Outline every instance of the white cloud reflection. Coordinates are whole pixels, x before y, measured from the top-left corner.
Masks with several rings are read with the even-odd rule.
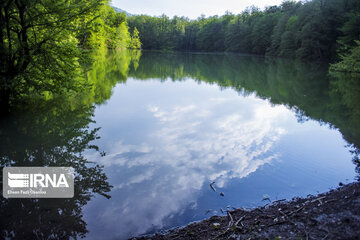
[[[99,160],[107,167],[117,169],[120,178],[114,177],[110,181],[116,188],[112,191],[113,199],[109,205],[102,207],[106,209],[95,218],[107,228],[114,228],[114,223],[123,229],[118,237],[126,237],[143,233],[154,227],[163,227],[165,219],[173,214],[177,214],[192,202],[195,206],[201,189],[208,186],[210,181],[216,181],[216,187],[223,188],[231,178],[243,178],[254,172],[261,166],[277,158],[277,154],[272,151],[274,145],[286,131],[282,126],[284,120],[291,116],[291,112],[281,105],[273,107],[266,101],[257,99],[252,96],[244,98],[238,96],[235,98],[208,98],[194,104],[189,104],[181,106],[167,106],[151,105],[147,107],[147,111],[156,119],[153,130],[144,136],[144,141],[137,144],[127,144],[125,139],[120,139],[108,147],[107,155]]]

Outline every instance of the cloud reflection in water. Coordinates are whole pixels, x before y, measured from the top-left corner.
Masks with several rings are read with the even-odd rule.
[[[187,206],[192,205],[196,207],[198,197],[202,188],[207,187],[210,181],[216,180],[216,187],[224,187],[231,178],[243,178],[254,172],[261,166],[279,157],[272,150],[273,146],[286,131],[282,126],[283,121],[293,114],[283,106],[272,106],[266,101],[257,99],[253,96],[243,97],[235,96],[233,97],[216,97],[197,99],[196,103],[168,105],[151,104],[146,106],[146,110],[155,121],[152,130],[144,134],[144,141],[136,144],[127,144],[126,140],[118,136],[117,141],[107,145],[107,155],[99,160],[107,169],[112,169],[117,172],[110,179],[115,188],[112,192],[112,201],[105,204],[103,212],[89,211],[101,226],[102,231],[119,228],[118,237],[122,238],[143,233],[155,228],[161,228],[166,224],[163,220],[174,214],[179,214]]]

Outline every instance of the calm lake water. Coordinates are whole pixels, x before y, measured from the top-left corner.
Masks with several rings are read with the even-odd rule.
[[[340,182],[346,183],[353,182],[358,177],[356,161],[359,142],[359,109],[357,99],[351,94],[354,87],[345,85],[342,79],[329,78],[326,65],[241,55],[137,52],[117,52],[100,54],[87,78],[95,84],[92,94],[68,101],[52,101],[42,104],[35,104],[2,120],[0,133],[5,137],[1,140],[1,159],[12,159],[12,165],[68,165],[85,160],[104,166],[102,170],[92,171],[91,164],[76,165],[75,170],[80,173],[78,191],[74,200],[53,199],[44,201],[11,199],[7,201],[2,198],[1,215],[10,217],[10,222],[2,222],[3,232],[18,232],[16,236],[30,236],[30,232],[49,236],[53,230],[58,237],[69,237],[83,234],[88,239],[121,239],[184,225],[215,215],[223,215],[222,210],[241,207],[251,208],[269,203],[263,196],[268,196],[271,201],[318,193],[337,187]],[[112,186],[109,200],[95,192],[105,186],[106,181]],[[41,226],[41,222],[48,222],[49,227]],[[216,193],[208,185],[213,182]],[[96,145],[100,151],[92,150]]]

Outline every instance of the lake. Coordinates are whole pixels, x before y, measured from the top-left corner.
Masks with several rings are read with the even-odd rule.
[[[25,238],[33,234],[45,236],[69,237],[84,236],[88,239],[122,239],[181,226],[216,215],[225,215],[226,209],[262,206],[271,201],[324,192],[337,187],[339,182],[348,183],[355,181],[359,175],[357,162],[360,139],[358,95],[358,86],[350,81],[329,76],[327,71],[328,65],[320,63],[307,63],[285,59],[276,59],[245,55],[227,54],[136,52],[100,52],[87,75],[93,86],[91,93],[74,98],[48,100],[44,103],[38,100],[29,100],[30,106],[17,108],[10,116],[1,118],[0,126],[2,167],[10,161],[12,166],[73,166],[77,173],[75,199],[2,199],[1,214],[3,231]]]

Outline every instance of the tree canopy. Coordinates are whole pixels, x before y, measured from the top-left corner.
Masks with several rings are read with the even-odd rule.
[[[82,65],[92,60],[84,49],[94,49],[111,48],[115,49],[140,48],[141,44],[135,30],[133,36],[129,33],[125,13],[116,13],[106,0],[92,0],[86,1],[78,0],[5,0],[0,2],[0,58],[1,62],[0,69],[0,102],[6,106],[12,98],[17,98],[28,94],[49,92],[53,94],[75,92],[81,91],[89,85],[84,77]]]
[[[271,6],[262,11],[255,7],[250,7],[238,15],[227,12],[224,16],[200,17],[195,20],[176,16],[171,19],[164,15],[157,17],[152,17],[144,15],[132,16],[128,18],[130,29],[137,27],[144,49],[191,51],[216,52],[225,51],[296,58],[306,60],[318,60],[335,61],[339,60],[338,53],[344,44],[349,48],[356,46],[355,40],[360,40],[360,3],[356,0],[313,0],[311,1],[285,1],[279,6]]]
[[[200,17],[195,20],[177,16],[170,18],[165,15],[154,17],[143,15],[134,15],[128,16],[123,12],[116,12],[109,4],[109,0],[5,0],[0,2],[0,61],[0,105],[8,105],[10,101],[26,95],[37,94],[71,94],[92,87],[84,69],[91,64],[93,54],[88,49],[150,49],[171,51],[234,52],[295,58],[306,60],[324,60],[338,63],[331,66],[330,71],[359,72],[360,10],[360,2],[356,0],[340,0],[284,1],[280,6],[271,6],[261,10],[253,6],[238,14],[227,12],[222,16]]]

